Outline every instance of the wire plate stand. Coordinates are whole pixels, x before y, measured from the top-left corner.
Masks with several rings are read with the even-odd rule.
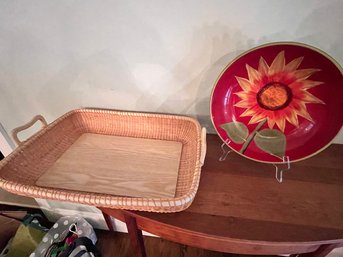
[[[275,168],[275,179],[278,181],[276,182],[282,183],[283,181],[284,172],[288,171],[291,169],[291,165],[289,156],[283,156],[283,159],[282,157],[283,162],[279,163],[272,163],[272,164]],[[225,161],[230,153],[234,151],[227,147],[230,145],[231,141],[232,140],[227,139],[221,146],[222,154],[219,158],[218,160],[221,162]]]

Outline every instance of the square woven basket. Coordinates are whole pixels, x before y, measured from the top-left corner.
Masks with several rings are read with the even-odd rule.
[[[200,174],[206,151],[206,130],[201,128],[199,123],[195,119],[183,116],[146,113],[128,112],[94,109],[77,109],[69,112],[48,125],[42,116],[36,116],[32,121],[25,125],[13,130],[13,137],[19,146],[0,163],[0,187],[15,194],[37,198],[59,200],[110,208],[158,212],[180,212],[190,206],[198,189]],[[163,198],[151,198],[119,196],[110,194],[89,192],[48,187],[37,186],[36,182],[73,144],[83,133],[89,133],[105,135],[173,141],[182,143],[182,149],[177,177],[175,197]],[[44,128],[23,143],[18,140],[17,133],[33,125],[38,120],[42,121]]]

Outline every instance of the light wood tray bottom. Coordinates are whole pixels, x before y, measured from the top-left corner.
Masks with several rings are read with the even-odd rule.
[[[141,197],[174,197],[175,195],[178,173],[182,148],[182,143],[178,142],[115,136],[85,133],[39,178],[35,185],[40,186],[80,191],[101,193],[124,196]]]

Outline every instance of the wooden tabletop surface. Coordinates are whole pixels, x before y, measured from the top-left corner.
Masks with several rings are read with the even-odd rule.
[[[343,243],[343,145],[332,145],[321,153],[309,159],[296,163],[292,163],[291,170],[284,173],[284,183],[278,183],[275,178],[275,168],[269,164],[258,163],[244,158],[235,153],[231,153],[224,162],[217,161],[222,154],[221,147],[222,141],[215,135],[208,135],[207,142],[208,149],[205,163],[203,167],[199,189],[192,205],[186,210],[179,213],[163,214],[143,212],[127,212],[136,217],[138,226],[147,231],[178,242],[214,250],[241,253],[263,253],[268,254],[283,253],[295,253],[303,251],[314,251],[320,244]],[[123,220],[119,212],[112,211],[113,216]]]

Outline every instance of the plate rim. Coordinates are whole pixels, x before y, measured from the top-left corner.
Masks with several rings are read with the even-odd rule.
[[[308,44],[300,42],[290,41],[274,41],[276,42],[271,42],[260,45],[252,48],[248,50],[244,51],[228,63],[223,69],[217,77],[212,87],[210,99],[210,115],[212,124],[217,134],[223,142],[227,146],[236,153],[243,157],[259,163],[276,164],[293,163],[305,160],[310,158],[314,156],[323,151],[331,145],[338,135],[342,129],[343,124],[341,124],[341,128],[333,138],[325,145],[321,148],[311,154],[301,158],[293,160],[289,160],[289,162],[285,162],[281,161],[280,162],[264,161],[252,158],[241,153],[235,149],[230,146],[227,142],[227,140],[224,140],[218,131],[214,123],[212,112],[212,107],[213,95],[217,84],[219,80],[228,68],[235,62],[243,56],[258,49],[270,46],[279,45],[286,45],[301,46],[312,50],[321,54],[328,59],[337,67],[343,77],[343,69],[341,65],[334,58],[324,51],[318,48]]]

